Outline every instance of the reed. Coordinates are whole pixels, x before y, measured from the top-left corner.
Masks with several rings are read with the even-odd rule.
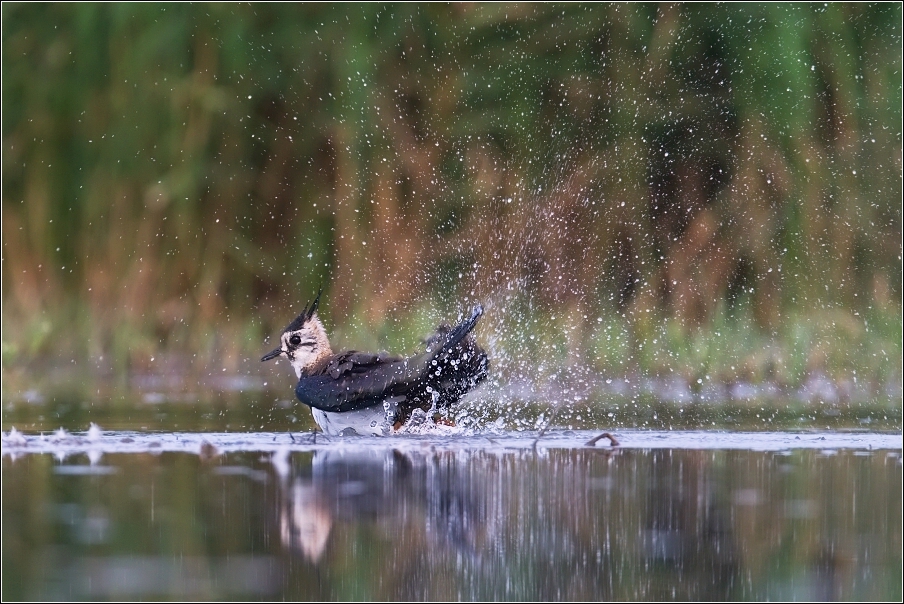
[[[327,319],[339,332],[380,339],[414,316],[414,328],[474,297],[497,301],[513,337],[563,322],[562,355],[593,352],[592,366],[696,375],[718,364],[718,375],[776,376],[792,382],[810,371],[900,380],[901,346],[876,337],[865,317],[880,317],[881,333],[901,333],[901,5],[836,3],[827,5],[259,5],[5,4],[3,8],[3,369],[46,359],[94,359],[115,373],[143,367],[163,351],[187,353],[203,368],[214,362],[234,368],[323,284]],[[601,324],[627,335],[612,341]]]

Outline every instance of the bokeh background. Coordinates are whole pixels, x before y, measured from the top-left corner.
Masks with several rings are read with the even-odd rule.
[[[479,300],[488,308],[478,335],[490,348],[499,375],[586,373],[607,376],[655,376],[684,381],[765,384],[792,389],[818,377],[842,393],[858,388],[900,399],[902,372],[902,10],[900,4],[315,4],[4,4],[2,18],[2,347],[4,396],[18,396],[49,374],[79,371],[95,376],[253,374],[281,328],[323,287],[322,315],[339,346],[412,350],[438,321],[453,319]]]

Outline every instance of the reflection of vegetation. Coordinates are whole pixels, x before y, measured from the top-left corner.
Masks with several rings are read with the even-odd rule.
[[[286,456],[287,477],[277,475],[267,456],[251,450],[208,458],[182,453],[105,455],[94,467],[81,455],[60,463],[49,455],[28,454],[14,461],[3,455],[3,580],[6,599],[227,599],[447,601],[799,600],[900,601],[902,529],[900,451],[798,451],[764,452],[741,450],[550,449],[541,453],[505,448],[502,443],[490,450],[398,450],[350,447]],[[286,519],[327,531],[327,543],[315,561],[285,539]]]
[[[542,357],[589,355],[601,370],[635,371],[800,383],[809,372],[901,382],[901,6],[835,3],[827,5],[427,5],[32,5],[3,5],[3,365],[43,355],[89,357],[100,370],[144,369],[164,349],[189,350],[197,360],[233,369],[324,282],[328,319],[357,346],[428,333],[437,307],[445,315],[467,297],[479,297],[495,308],[500,347],[511,332]],[[394,321],[411,314],[418,330],[399,330]],[[528,339],[548,335],[537,347]]]
[[[550,422],[551,409],[558,408],[551,424],[562,429],[596,430],[605,429],[748,430],[757,431],[833,429],[844,430],[899,431],[904,419],[899,401],[880,392],[870,395],[842,390],[838,398],[817,389],[804,388],[788,393],[769,387],[756,388],[707,382],[696,390],[670,380],[580,382],[579,388],[550,388],[542,383],[531,392],[512,391],[505,379],[499,386],[491,385],[471,399],[463,401],[455,411],[458,425],[484,433],[502,429],[509,431],[536,431]],[[135,387],[97,388],[95,381],[68,380],[62,387],[39,383],[21,396],[8,396],[0,427],[5,433],[14,427],[21,431],[50,434],[61,427],[72,432],[83,432],[94,422],[106,430],[133,430],[203,432],[249,432],[302,433],[317,429],[308,408],[295,401],[290,386],[272,383],[266,391],[259,390],[259,384],[245,384],[240,392],[221,390],[223,383],[205,383],[199,392],[181,392],[182,383],[176,383],[177,392],[150,380],[136,383],[141,396],[135,396]]]

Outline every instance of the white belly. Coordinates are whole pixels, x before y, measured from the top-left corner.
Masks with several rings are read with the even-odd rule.
[[[394,414],[387,413],[381,404],[370,408],[346,412],[326,412],[315,408],[311,409],[314,420],[326,435],[349,435],[353,433],[363,436],[388,436],[392,431],[391,419]]]

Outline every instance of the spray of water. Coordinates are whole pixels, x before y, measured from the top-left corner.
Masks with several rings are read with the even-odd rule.
[[[597,370],[595,359],[588,358],[588,342],[592,337],[596,318],[591,316],[600,296],[600,283],[606,279],[605,245],[610,233],[594,229],[607,205],[596,193],[593,186],[594,166],[556,175],[552,185],[521,186],[522,194],[496,197],[473,214],[462,236],[452,244],[457,256],[474,259],[462,280],[470,284],[468,296],[484,303],[486,312],[477,336],[487,348],[492,364],[490,381],[465,400],[456,419],[460,425],[485,429],[542,429],[557,417],[560,421],[573,415],[585,403],[602,377]]]

